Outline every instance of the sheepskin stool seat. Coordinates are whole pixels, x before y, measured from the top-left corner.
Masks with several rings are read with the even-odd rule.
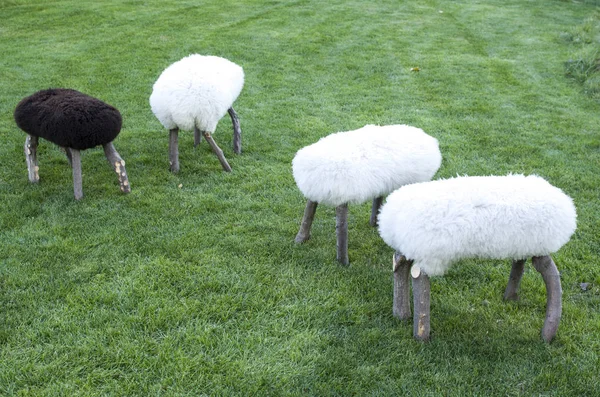
[[[21,100],[15,109],[14,116],[17,126],[28,134],[24,147],[28,170],[29,180],[33,183],[39,182],[39,169],[37,157],[37,150],[39,138],[43,138],[52,142],[64,149],[72,168],[75,200],[83,198],[80,151],[102,145],[107,159],[114,169],[119,179],[121,192],[129,193],[131,189],[125,167],[125,163],[113,146],[113,141],[121,131],[122,119],[120,112],[112,106],[100,100],[72,89],[55,88],[39,91]]]
[[[201,132],[218,158],[224,170],[230,172],[231,168],[224,156],[222,151],[212,137],[219,120],[228,112],[233,122],[233,149],[236,154],[241,154],[241,131],[238,117],[232,106],[233,102],[237,99],[244,85],[244,73],[242,68],[229,60],[215,56],[205,56],[193,54],[172,64],[164,70],[155,83],[150,98],[151,110],[163,126],[170,131],[169,148],[170,170],[175,173],[179,171],[178,134],[179,129],[186,130],[194,130],[194,146],[197,147],[201,140]]]
[[[321,139],[317,142],[299,150],[293,160],[293,175],[297,185],[307,200],[302,223],[295,241],[301,243],[309,239],[311,227],[318,202],[336,207],[337,258],[343,265],[348,265],[348,203],[362,203],[368,200],[373,200],[370,223],[376,227],[378,211],[384,196],[403,185],[430,180],[440,167],[441,157],[437,140],[416,127],[404,125],[394,125],[382,126],[368,125],[357,130],[335,133]]]
[[[546,317],[542,330],[542,338],[548,343],[555,337],[561,317],[561,285],[559,272],[550,255],[567,243],[576,228],[576,211],[571,198],[539,176],[507,175],[509,176],[460,177],[405,186],[390,194],[379,215],[379,232],[384,241],[397,251],[394,256],[394,297],[393,314],[401,319],[407,319],[411,316],[409,298],[409,271],[412,276],[414,311],[413,333],[416,339],[427,341],[430,335],[430,286],[428,276],[443,275],[454,262],[467,258],[512,259],[512,268],[504,295],[504,300],[516,300],[526,258],[532,257],[533,266],[542,275],[547,291]]]

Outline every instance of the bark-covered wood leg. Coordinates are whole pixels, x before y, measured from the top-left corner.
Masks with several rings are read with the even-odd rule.
[[[540,257],[532,257],[533,265],[536,270],[541,273],[546,286],[547,296],[546,316],[542,330],[542,337],[545,342],[551,342],[557,332],[561,317],[562,309],[562,291],[560,277],[557,267],[550,256],[542,256]]]
[[[71,151],[70,152],[69,148],[63,147],[60,148],[64,151],[68,161],[69,165],[72,167],[73,165]]]
[[[229,172],[232,170],[229,164],[225,158],[223,152],[216,143],[212,137],[210,132],[206,131],[203,134],[206,140],[209,144],[219,160],[224,170],[224,171]]]
[[[383,201],[383,197],[376,197],[375,199],[374,197],[372,204],[372,208],[370,220],[370,225],[374,227],[378,226],[378,221],[377,217],[381,206]]]
[[[81,160],[80,151],[72,148],[67,148],[71,151],[72,165],[72,170],[74,189],[74,196],[76,200],[80,200],[83,196],[82,187],[82,175]]]
[[[39,138],[36,136],[28,135],[24,145],[24,149],[28,171],[28,177],[31,183],[35,183],[39,182],[39,169],[37,157],[37,149]]]
[[[228,112],[232,120],[233,126],[233,149],[234,153],[239,154],[241,153],[241,130],[238,116],[232,107],[228,108]]]
[[[393,316],[403,320],[410,319],[411,315],[410,300],[410,292],[409,279],[410,271],[413,261],[409,260],[400,252],[395,252],[393,259],[393,272],[394,278],[393,301]]]
[[[202,136],[200,130],[196,127],[194,127],[194,147],[196,148],[201,142]]]
[[[170,171],[174,173],[179,172],[180,168],[179,164],[178,145],[178,128],[174,128],[169,131],[169,157]]]
[[[414,307],[413,326],[413,335],[415,339],[422,341],[429,341],[430,335],[430,284],[429,277],[417,266],[413,266],[411,269],[413,292],[413,303]]]
[[[504,296],[504,300],[518,300],[518,292],[519,286],[524,270],[524,265],[526,261],[523,259],[521,260],[513,260],[510,274],[508,282],[505,291]]]
[[[114,169],[118,177],[119,182],[121,191],[125,193],[130,193],[131,189],[129,182],[127,173],[125,167],[125,161],[121,157],[114,147],[112,143],[107,144],[103,145],[104,152],[106,157],[108,161]]]
[[[346,203],[336,207],[336,225],[337,247],[337,260],[343,265],[349,265],[348,252],[348,204]]]
[[[297,243],[302,243],[306,241],[310,238],[310,232],[316,210],[318,203],[307,199],[307,203],[305,208],[303,217],[301,225],[299,231],[296,236],[295,241]]]

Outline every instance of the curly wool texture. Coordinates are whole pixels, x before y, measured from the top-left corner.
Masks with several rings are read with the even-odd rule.
[[[571,198],[539,176],[507,175],[509,176],[460,177],[404,186],[391,194],[382,208],[379,217],[379,233],[386,243],[403,254],[429,275],[443,275],[452,263],[464,258],[523,259],[534,256],[548,255],[560,249],[570,238],[576,228],[576,210]]]
[[[155,83],[150,98],[150,103],[152,111],[163,126],[168,129],[178,128],[184,130],[193,130],[195,126],[201,131],[214,132],[218,122],[232,105],[239,95],[244,85],[244,73],[242,68],[229,60],[219,57],[194,54],[172,64],[164,70]]]
[[[317,142],[298,151],[292,162],[293,175],[298,187],[306,198],[316,202],[336,206],[346,203],[359,203],[388,194],[403,185],[430,180],[439,168],[442,161],[437,140],[418,128],[405,125],[396,125],[382,126],[368,125],[357,130],[332,134],[321,139]]]
[[[118,110],[100,100],[72,89],[65,89],[57,88],[39,91],[21,100],[15,109],[14,116],[17,126],[28,134],[46,139],[60,146],[82,150],[112,142],[120,132],[122,124],[122,117]]]

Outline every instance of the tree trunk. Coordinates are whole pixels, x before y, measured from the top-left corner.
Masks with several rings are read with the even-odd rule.
[[[411,318],[409,277],[410,269],[413,261],[407,260],[405,256],[398,251],[393,255],[393,273],[394,277],[393,300],[393,315],[401,320],[406,320]]]
[[[174,128],[169,131],[169,157],[170,171],[173,173],[178,173],[180,169],[179,163],[178,144],[178,128]]]
[[[383,201],[383,197],[376,197],[375,199],[374,197],[372,204],[372,208],[370,220],[370,225],[374,227],[378,226],[378,219],[377,217],[381,206]]]
[[[119,182],[121,191],[125,193],[130,193],[131,189],[129,182],[127,173],[125,167],[125,161],[121,157],[114,147],[111,141],[110,143],[103,145],[104,152],[106,157],[108,161],[114,169],[118,177]]]
[[[533,265],[537,271],[541,273],[546,286],[547,296],[546,316],[542,330],[542,337],[545,342],[551,342],[555,336],[557,332],[561,317],[562,309],[562,291],[560,277],[557,267],[550,256],[543,256],[539,257],[532,257]]]
[[[28,135],[24,145],[24,149],[28,171],[28,177],[31,183],[35,183],[39,182],[39,169],[37,155],[37,150],[39,139],[37,136]]]
[[[82,172],[80,151],[76,149],[66,148],[71,151],[72,165],[72,170],[74,189],[74,195],[76,200],[80,200],[83,196],[82,187]]]
[[[523,260],[513,260],[512,267],[507,285],[504,295],[504,300],[518,300],[518,292],[519,286],[524,270],[524,265],[527,260],[521,259]]]
[[[430,284],[429,277],[417,267],[413,265],[411,270],[413,291],[413,303],[414,307],[413,326],[413,334],[415,339],[422,341],[429,341],[430,335]]]
[[[346,266],[349,265],[348,252],[348,204],[346,203],[336,207],[336,224],[337,246],[337,259],[341,264]]]
[[[197,127],[194,127],[194,148],[198,148],[197,147],[201,142],[202,137],[200,131]]]
[[[206,140],[209,144],[219,160],[224,170],[224,171],[229,172],[232,170],[229,164],[225,158],[223,154],[223,152],[216,143],[212,137],[210,132],[205,131],[203,134]]]
[[[228,112],[232,120],[233,126],[233,151],[237,154],[241,154],[241,130],[238,116],[232,107],[228,108]]]
[[[306,241],[310,238],[310,232],[316,210],[318,203],[307,199],[307,203],[305,208],[303,217],[300,229],[295,239],[295,243],[302,243]]]

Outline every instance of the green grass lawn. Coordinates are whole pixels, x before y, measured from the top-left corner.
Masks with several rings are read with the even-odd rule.
[[[563,33],[562,36],[567,42],[571,43],[576,50],[571,58],[565,63],[567,75],[582,84],[585,92],[593,98],[600,100],[600,8],[585,19],[583,23],[568,31]]]
[[[598,9],[597,2],[498,0],[367,1],[363,0],[233,1],[114,0],[98,1],[0,0],[0,395],[8,396],[391,395],[600,396],[600,102],[564,70],[582,48],[571,39]],[[542,279],[529,264],[521,285],[521,301],[507,304],[501,300],[510,269],[509,261],[474,260],[457,263],[445,277],[432,279],[432,341],[425,345],[412,339],[412,325],[392,317],[392,253],[369,223],[370,205],[350,206],[349,269],[335,263],[335,209],[319,207],[310,241],[300,247],[293,243],[306,202],[292,180],[291,161],[297,150],[330,133],[360,128],[366,124],[411,124],[438,138],[444,161],[435,178],[514,173],[538,174],[573,197],[578,210],[578,231],[554,257],[563,279],[563,317],[556,340],[548,346],[540,338],[546,299]],[[165,67],[191,53],[220,55],[244,67],[247,83],[235,105],[243,132],[243,154],[233,155],[230,119],[224,117],[214,135],[234,170],[226,174],[205,142],[194,151],[192,133],[180,134],[180,174],[169,173],[167,133],[152,114],[148,101],[153,83]],[[75,88],[120,108],[125,122],[115,145],[126,162],[133,192],[123,196],[100,148],[83,152],[83,201],[74,201],[71,172],[64,154],[45,140],[40,147],[40,184],[29,184],[23,152],[24,134],[14,125],[13,111],[20,98],[49,86]]]

